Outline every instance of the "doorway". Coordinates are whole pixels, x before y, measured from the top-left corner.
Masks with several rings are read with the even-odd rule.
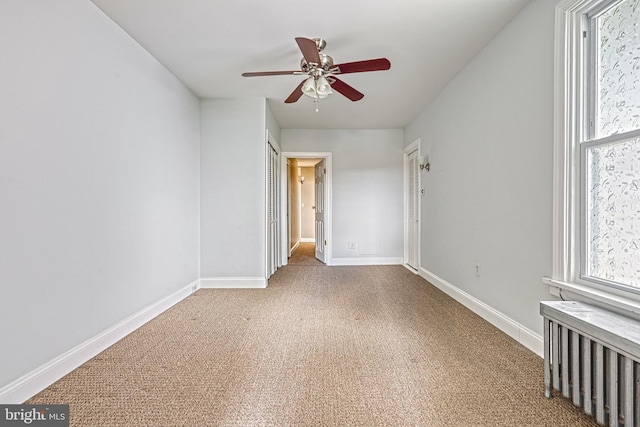
[[[282,152],[282,171],[281,175],[282,191],[282,211],[288,214],[282,217],[281,228],[282,232],[281,261],[282,265],[286,265],[293,251],[302,244],[306,245],[313,244],[314,248],[315,258],[327,265],[331,265],[331,176],[332,170],[331,153],[323,152]]]

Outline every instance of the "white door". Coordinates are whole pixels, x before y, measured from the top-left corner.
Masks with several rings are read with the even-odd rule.
[[[267,250],[266,274],[268,279],[281,265],[279,255],[280,252],[279,247],[280,242],[279,237],[280,192],[279,177],[279,155],[275,148],[269,142],[267,145],[267,230],[266,242]]]
[[[325,250],[327,242],[325,232],[325,219],[324,215],[325,201],[325,187],[326,161],[324,158],[322,161],[315,165],[315,247],[316,245],[315,255],[317,259],[324,263],[325,262]]]
[[[419,265],[418,259],[419,253],[418,247],[419,241],[419,206],[420,182],[418,156],[418,149],[408,154],[407,163],[407,196],[407,219],[407,257],[406,264],[410,267],[418,271]]]

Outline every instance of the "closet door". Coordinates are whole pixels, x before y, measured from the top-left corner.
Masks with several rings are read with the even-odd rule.
[[[267,145],[267,199],[266,250],[267,254],[266,267],[267,278],[271,276],[281,265],[280,260],[279,218],[280,208],[280,186],[279,163],[279,153],[269,142]]]

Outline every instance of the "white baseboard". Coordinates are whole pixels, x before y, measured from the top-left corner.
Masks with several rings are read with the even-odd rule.
[[[410,266],[405,262],[403,260],[403,264],[402,265],[407,269],[413,273],[418,274],[419,272],[418,270]]]
[[[400,257],[370,257],[364,258],[332,258],[331,262],[326,264],[334,266],[347,266],[370,265],[399,265],[403,264],[403,259]]]
[[[297,241],[294,245],[289,251],[289,256],[291,256],[294,251],[299,247],[300,241]]]
[[[205,289],[243,288],[267,288],[267,279],[263,277],[236,277],[214,278],[210,277],[200,279],[199,287]]]
[[[514,339],[539,356],[543,358],[544,350],[544,344],[543,337],[530,330],[497,310],[467,293],[459,289],[438,276],[423,268],[420,268],[420,276],[487,321]]]
[[[315,243],[315,238],[301,238],[299,241],[299,242],[306,243]]]
[[[110,328],[84,342],[29,373],[0,389],[0,404],[20,404],[32,397],[95,356],[120,340],[194,292],[198,287],[198,280],[160,300],[142,309]]]

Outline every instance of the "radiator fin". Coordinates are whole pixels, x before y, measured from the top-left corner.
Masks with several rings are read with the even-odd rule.
[[[619,353],[602,343],[593,340],[568,327],[546,319],[545,332],[549,334],[548,341],[549,362],[550,382],[545,376],[545,385],[549,382],[552,389],[561,392],[564,397],[571,399],[575,406],[582,407],[585,413],[594,416],[599,424],[619,427],[640,426],[640,369],[637,361]]]

